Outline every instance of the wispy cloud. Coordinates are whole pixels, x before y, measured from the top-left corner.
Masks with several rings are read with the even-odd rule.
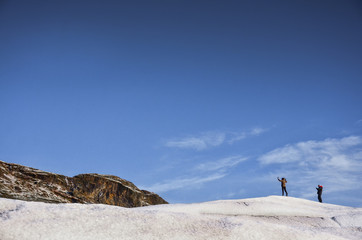
[[[250,131],[250,135],[254,136],[258,136],[263,133],[267,131],[268,130],[263,128],[257,127],[255,128],[254,128]]]
[[[252,136],[258,136],[267,131],[267,129],[256,127],[248,131],[240,132],[228,132],[212,131],[193,136],[189,136],[187,137],[168,140],[165,144],[165,146],[173,148],[190,149],[200,151],[208,149],[213,147],[217,147],[225,143],[232,144],[236,142]]]
[[[358,164],[360,164],[360,155],[362,150],[360,148],[356,148],[357,146],[362,147],[362,138],[357,136],[351,136],[340,139],[326,139],[322,141],[307,141],[285,146],[274,150],[260,157],[259,160],[262,164],[285,163],[297,163],[301,166],[328,167],[332,167],[340,169],[349,170],[353,171]]]
[[[244,132],[240,132],[242,133],[232,133],[230,138],[228,139],[228,143],[231,144],[235,143],[236,142],[244,139],[247,138],[248,134]]]
[[[219,132],[207,132],[209,133],[205,133],[198,136],[188,137],[180,139],[176,139],[167,141],[165,145],[168,147],[185,148],[197,150],[199,151],[204,150],[210,147],[213,147],[221,145],[225,140],[225,133]]]
[[[148,189],[154,192],[160,193],[167,192],[173,190],[185,188],[196,187],[208,182],[217,180],[222,178],[226,176],[226,174],[224,173],[216,173],[208,176],[190,177],[179,178],[171,180],[168,180],[162,183],[157,183],[151,186],[145,187],[145,189]]]
[[[362,178],[362,138],[358,136],[350,136],[338,139],[334,138],[329,138],[322,141],[312,141],[300,142],[295,144],[291,144],[278,148],[263,155],[258,160],[262,166],[269,165],[278,165],[278,172],[282,172],[293,179],[293,185],[298,191],[300,196],[305,197],[310,197],[316,194],[312,186],[319,184],[327,185],[327,191],[330,193],[362,188],[361,184]],[[277,173],[269,173],[276,175]]]
[[[236,142],[244,139],[248,137],[254,136],[258,136],[267,131],[268,130],[263,128],[257,127],[254,128],[248,131],[240,132],[235,132],[228,134],[230,135],[228,139],[228,143],[231,144],[235,143]]]
[[[178,189],[194,187],[199,187],[208,182],[217,180],[221,179],[225,177],[229,174],[228,170],[247,160],[247,158],[240,156],[234,156],[212,161],[199,164],[192,168],[190,168],[189,176],[185,176],[180,178],[172,179],[161,183],[157,183],[151,186],[145,187],[145,189],[149,189],[152,191],[159,193],[165,192]]]
[[[200,164],[195,167],[195,170],[200,171],[225,171],[230,168],[235,166],[242,162],[246,161],[248,158],[240,156],[231,156],[233,157],[229,157],[214,161],[203,163]]]

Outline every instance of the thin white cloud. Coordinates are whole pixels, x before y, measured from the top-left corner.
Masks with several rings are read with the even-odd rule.
[[[262,164],[283,163],[294,162],[298,161],[302,159],[302,152],[301,152],[293,145],[287,145],[281,148],[278,148],[260,157],[259,160]]]
[[[196,187],[208,182],[217,180],[222,178],[226,176],[226,174],[224,173],[216,173],[208,176],[192,177],[188,177],[171,180],[168,181],[163,183],[157,183],[153,185],[148,187],[144,187],[144,189],[148,189],[153,192],[160,193],[161,193],[184,188]]]
[[[225,158],[215,161],[208,162],[199,164],[199,165],[195,167],[195,170],[200,171],[224,171],[239,164],[240,163],[246,161],[248,158],[240,156],[231,156],[233,157],[229,157]]]
[[[182,138],[168,140],[165,144],[166,147],[174,148],[187,149],[191,149],[199,151],[205,150],[213,147],[217,147],[225,143],[232,144],[236,142],[244,139],[251,136],[258,136],[267,131],[267,129],[256,127],[248,131],[242,132],[230,132],[212,131],[204,133],[194,136],[190,136]]]
[[[232,133],[231,133],[229,138],[228,141],[229,144],[232,144],[236,142],[244,139],[251,136],[258,136],[267,131],[268,130],[263,128],[257,127],[256,127],[248,131],[237,133],[238,132]]]
[[[243,132],[241,133],[233,133],[229,140],[228,141],[229,144],[232,144],[236,142],[244,139],[248,136],[247,133]]]
[[[254,136],[258,136],[263,133],[267,131],[267,129],[259,128],[261,127],[255,127],[257,128],[253,128],[250,132],[250,135]]]
[[[339,139],[326,139],[322,141],[307,141],[285,146],[274,150],[261,156],[258,160],[263,164],[286,163],[297,163],[301,166],[328,167],[333,167],[342,170],[349,170],[353,171],[360,162],[361,149],[357,147],[362,147],[362,138],[357,136],[351,136]]]
[[[192,149],[200,151],[211,147],[215,147],[221,145],[225,140],[225,133],[219,132],[209,132],[196,137],[188,137],[180,139],[172,140],[168,141],[165,145],[168,147],[173,147],[187,149]]]
[[[208,182],[217,180],[221,179],[225,177],[229,174],[228,170],[247,160],[247,157],[235,156],[225,158],[200,164],[190,170],[190,175],[182,178],[178,178],[166,181],[167,182],[157,183],[151,186],[146,187],[143,189],[149,189],[154,192],[160,193],[178,189],[194,187],[199,187]],[[197,177],[194,176],[197,175]]]

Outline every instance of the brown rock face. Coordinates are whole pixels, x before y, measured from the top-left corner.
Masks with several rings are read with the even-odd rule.
[[[94,174],[81,174],[74,177],[69,177],[51,173],[15,164],[7,163],[0,161],[0,197],[31,201],[38,201],[54,203],[91,203],[106,204],[127,207],[136,207],[161,204],[167,204],[166,201],[156,194],[143,190],[138,189],[133,183],[115,176]]]

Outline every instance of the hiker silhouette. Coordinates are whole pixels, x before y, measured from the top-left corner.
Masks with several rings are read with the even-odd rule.
[[[286,186],[287,180],[284,178],[283,177],[280,181],[279,177],[277,177],[278,181],[282,182],[281,183],[282,192],[282,196],[284,196],[284,191],[286,194],[287,197],[288,195],[288,191],[287,193]]]
[[[323,186],[319,185],[318,185],[317,189],[316,187],[319,202],[323,203],[322,202],[322,198],[321,195],[322,197]]]

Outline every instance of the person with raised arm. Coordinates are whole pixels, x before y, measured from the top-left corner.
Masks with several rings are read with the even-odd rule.
[[[284,191],[286,194],[287,197],[288,195],[288,191],[287,193],[286,186],[287,180],[284,178],[283,177],[280,181],[279,177],[277,177],[278,181],[282,182],[281,183],[282,191],[282,196],[284,196]]]

